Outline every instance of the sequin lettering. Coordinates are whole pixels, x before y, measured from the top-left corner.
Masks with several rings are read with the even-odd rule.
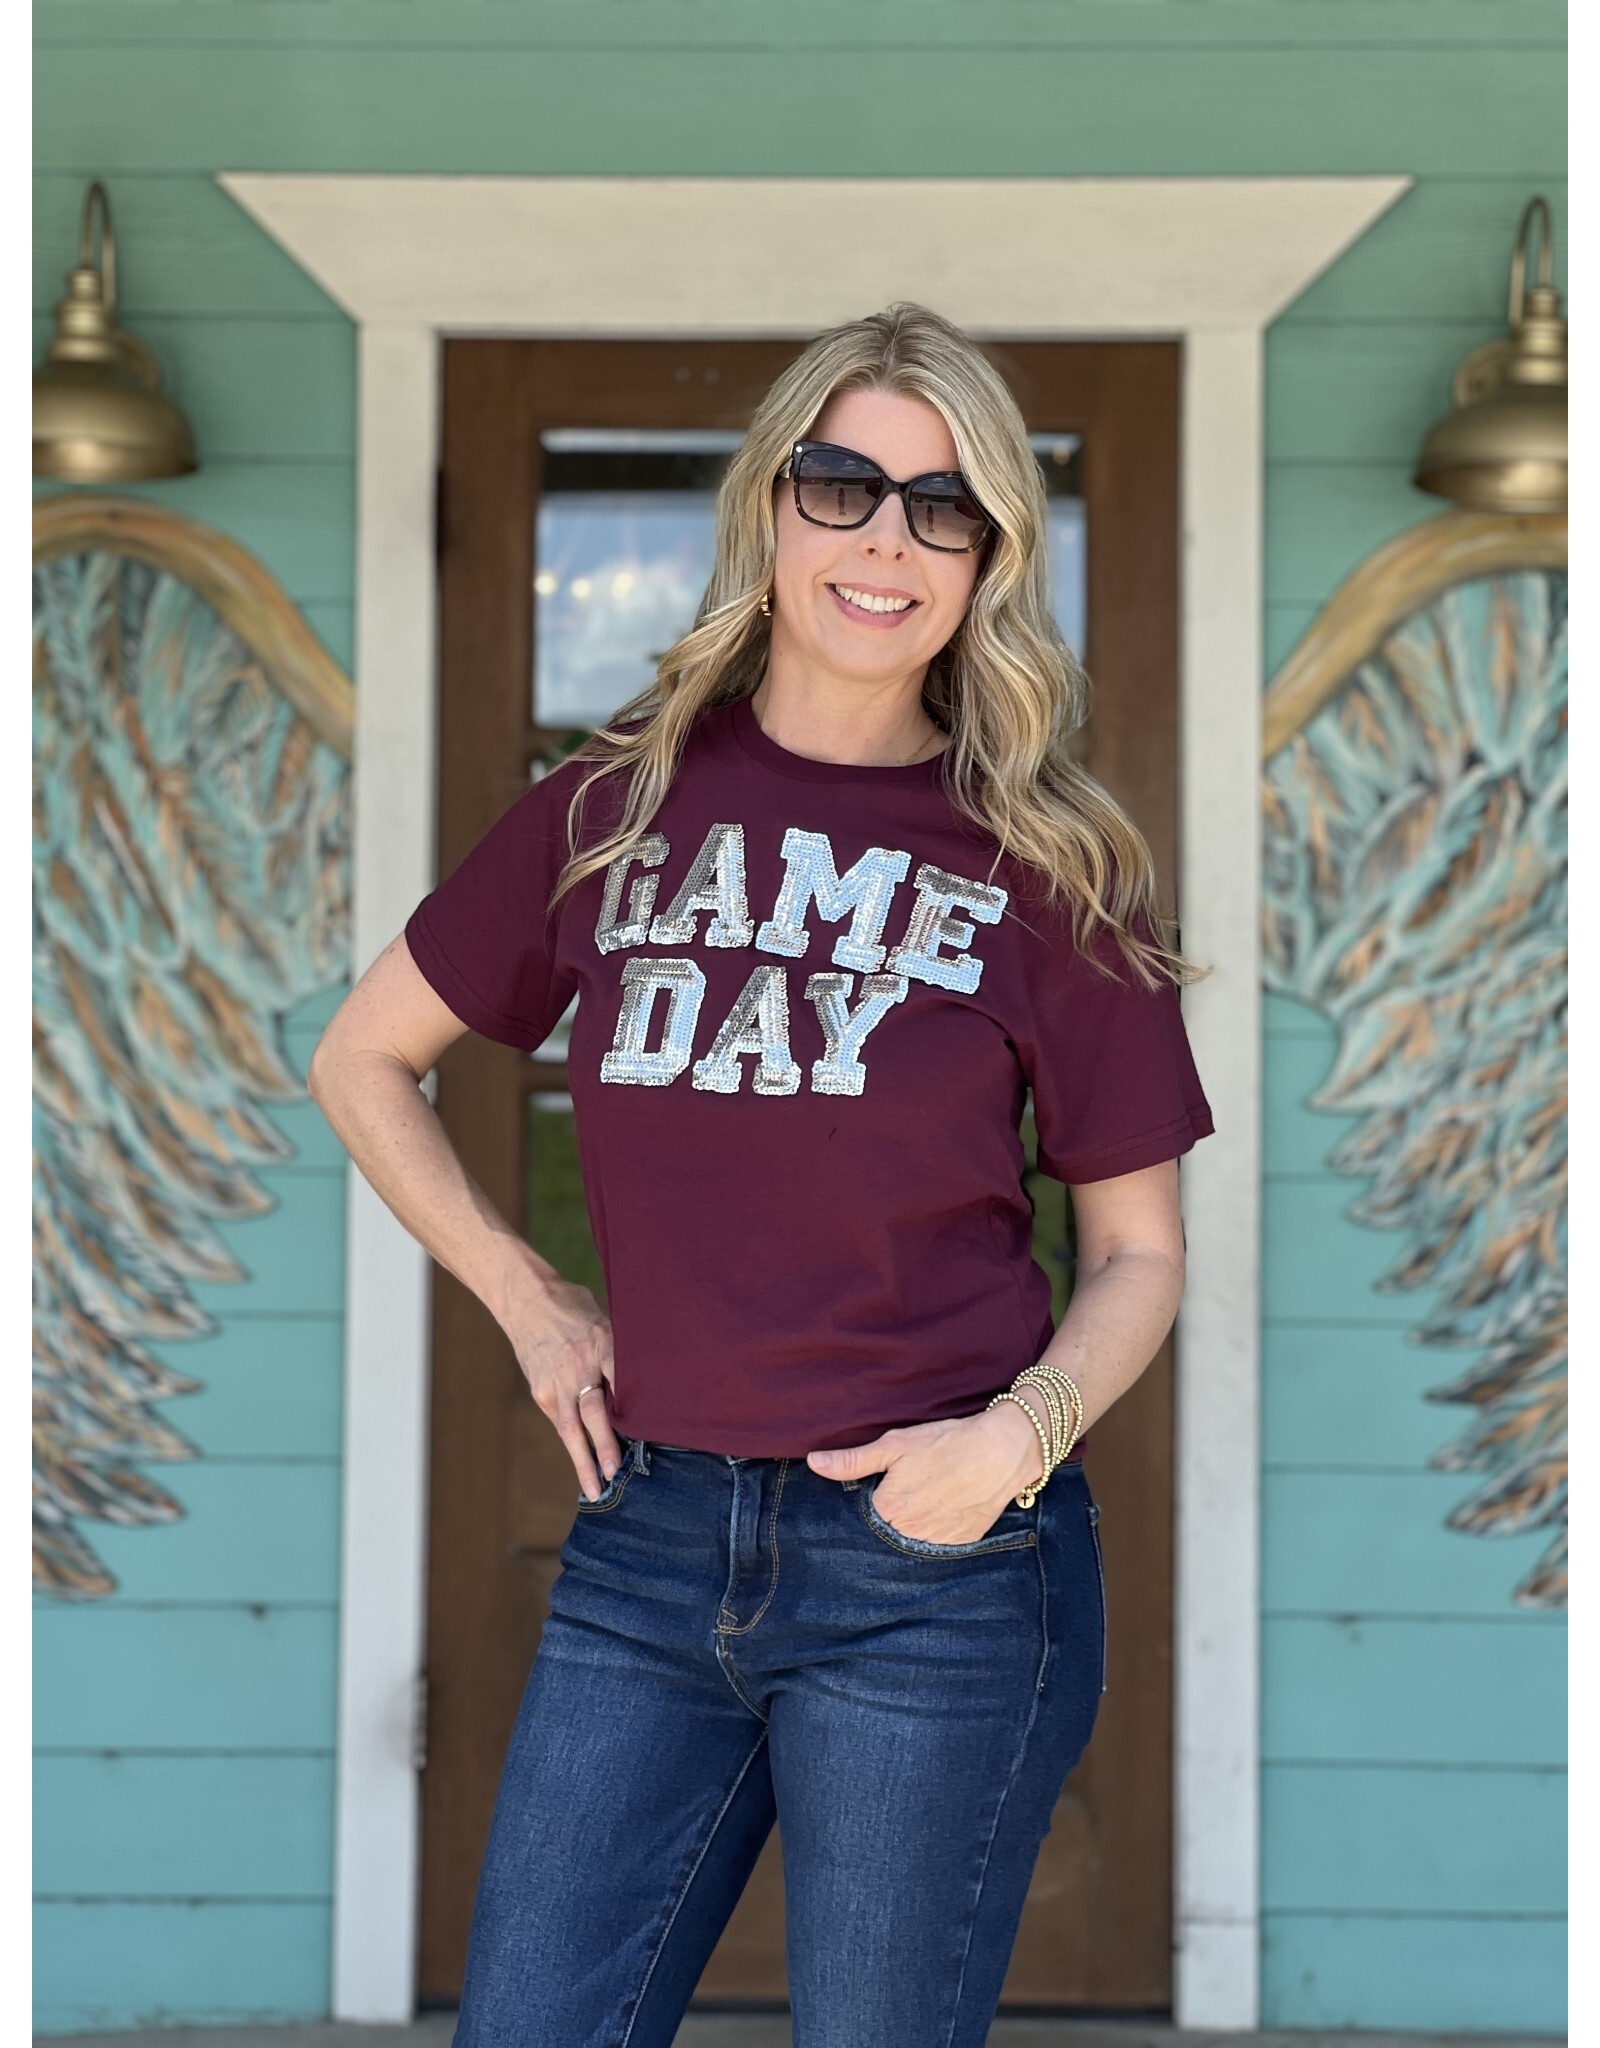
[[[852,913],[850,931],[835,940],[831,957],[837,966],[869,973],[883,966],[885,947],[879,943],[895,887],[906,877],[910,862],[909,853],[873,846],[841,877],[836,871],[832,848],[826,835],[791,827],[785,831],[781,849],[787,867],[772,916],[760,927],[755,940],[758,949],[792,958],[803,958],[811,939],[804,922],[809,904],[814,901],[822,919],[835,923]]]
[[[603,954],[645,943],[660,878],[650,872],[635,879],[630,889],[626,921],[618,917],[627,869],[634,861],[646,870],[659,868],[671,852],[668,840],[662,834],[654,833],[643,836],[634,848],[613,860],[606,870],[602,906],[595,933],[597,949]]]
[[[652,959],[640,956],[627,961],[622,974],[622,1001],[613,1046],[601,1059],[600,1081],[646,1085],[668,1085],[683,1071],[691,1056],[694,1030],[706,984],[703,969],[687,958]],[[653,1051],[645,1049],[657,994],[665,991],[669,999],[660,1047]]]
[[[892,1006],[904,1000],[910,987],[904,975],[883,973],[864,975],[861,985],[861,998],[853,1011],[849,1005],[852,977],[846,973],[813,973],[806,982],[806,995],[815,1007],[824,1035],[826,1052],[811,1068],[811,1090],[817,1094],[858,1096],[864,1092],[866,1073],[859,1054],[867,1036]]]
[[[705,1056],[694,1063],[692,1087],[720,1093],[737,1093],[743,1076],[741,1061],[747,1055],[759,1056],[752,1083],[755,1093],[763,1095],[792,1095],[800,1086],[801,1070],[790,1054],[786,968],[760,965],[753,972]]]
[[[971,881],[923,863],[915,875],[917,894],[903,938],[887,958],[887,970],[965,994],[977,990],[984,963],[971,954],[957,960],[938,954],[941,944],[960,951],[970,946],[975,935],[975,925],[952,914],[957,908],[968,910],[981,924],[999,923],[1009,893],[1001,887]]]
[[[860,1096],[867,1080],[863,1051],[872,1032],[908,995],[913,980],[967,995],[978,989],[983,962],[970,952],[978,924],[997,924],[1007,903],[1007,890],[921,863],[914,873],[915,896],[900,943],[887,949],[882,938],[894,897],[912,864],[908,852],[873,845],[841,875],[827,834],[791,826],[782,833],[783,874],[771,915],[757,929],[749,909],[744,827],[734,822],[712,825],[666,909],[655,911],[662,869],[672,852],[666,835],[648,832],[606,868],[594,938],[601,956],[646,944],[757,949],[800,961],[812,943],[807,918],[849,928],[832,936],[832,971],[812,972],[802,986],[821,1030],[824,1052],[804,1069],[791,1047],[788,966],[756,966],[700,1059],[694,1059],[694,1041],[708,981],[704,969],[689,957],[633,957],[623,964],[615,1041],[599,1062],[604,1083],[668,1086],[691,1066],[693,1089],[732,1096],[748,1085],[759,1096],[791,1096],[806,1082],[814,1095]]]
[[[670,906],[654,918],[649,931],[650,943],[670,945],[693,944],[697,936],[696,920],[703,910],[715,913],[703,936],[708,947],[741,948],[750,945],[754,926],[748,910],[743,829],[740,824],[713,824]]]

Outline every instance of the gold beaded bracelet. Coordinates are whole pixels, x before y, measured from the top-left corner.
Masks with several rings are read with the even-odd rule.
[[[1043,1395],[1052,1415],[1054,1442],[1057,1446],[1038,1482],[1025,1490],[1027,1496],[1023,1504],[1029,1506],[1056,1466],[1067,1457],[1083,1429],[1083,1409],[1081,1395],[1073,1379],[1059,1369],[1040,1362],[1025,1370],[1013,1383],[1014,1387],[1031,1386]],[[1070,1401],[1072,1413],[1070,1428],[1067,1423],[1061,1389]]]
[[[1043,1475],[1038,1485],[1042,1485],[1051,1468],[1051,1447],[1045,1428],[1032,1404],[1012,1390],[1005,1390],[993,1397],[988,1406],[993,1408],[1003,1401],[1011,1401],[1018,1405],[1028,1417],[1039,1437],[1043,1463]],[[1029,1488],[1017,1498],[1017,1506],[1031,1507],[1037,1488]]]
[[[1021,1377],[1024,1383],[1036,1381],[1048,1388],[1053,1383],[1058,1390],[1064,1387],[1072,1409],[1072,1419],[1070,1433],[1063,1429],[1065,1439],[1061,1455],[1063,1460],[1070,1452],[1084,1427],[1084,1414],[1081,1394],[1074,1380],[1058,1368],[1037,1364]]]
[[[1052,1441],[1058,1444],[1067,1439],[1068,1423],[1067,1404],[1057,1383],[1045,1374],[1033,1369],[1019,1383],[1033,1388],[1043,1397],[1052,1421]]]
[[[1081,1396],[1075,1382],[1066,1373],[1041,1361],[1020,1374],[1014,1384],[1034,1384],[1043,1392],[1059,1419],[1058,1435],[1066,1438],[1063,1456],[1069,1451],[1083,1427],[1083,1410]],[[1064,1387],[1071,1404],[1073,1417],[1071,1432],[1068,1436],[1061,1391]]]
[[[1011,1387],[995,1395],[988,1404],[989,1409],[1008,1399],[1024,1409],[1040,1439],[1043,1467],[1040,1479],[1027,1486],[1016,1498],[1018,1507],[1030,1508],[1053,1471],[1067,1456],[1083,1430],[1083,1398],[1073,1378],[1058,1368],[1039,1362],[1016,1375]],[[1017,1391],[1029,1386],[1041,1396],[1049,1421],[1048,1433],[1037,1409]],[[1069,1402],[1071,1410],[1070,1426],[1066,1412]]]

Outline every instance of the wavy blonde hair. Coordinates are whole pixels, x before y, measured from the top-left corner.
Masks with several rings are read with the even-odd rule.
[[[550,902],[637,844],[667,793],[693,723],[702,709],[753,694],[765,672],[771,625],[760,606],[773,581],[775,550],[774,480],[796,440],[808,437],[831,398],[852,390],[882,390],[917,398],[937,410],[951,429],[961,469],[995,524],[963,622],[927,669],[922,698],[930,717],[951,736],[941,758],[953,804],[1013,855],[1043,880],[1046,902],[1069,907],[1075,944],[1098,967],[1095,938],[1106,927],[1144,986],[1191,981],[1209,973],[1175,950],[1176,930],[1155,903],[1156,876],[1148,845],[1125,811],[1071,755],[1070,742],[1088,714],[1089,682],[1051,616],[1047,571],[1045,490],[1021,413],[998,371],[963,331],[920,304],[903,302],[819,334],[769,388],[717,494],[714,568],[692,627],[661,657],[653,680],[567,758],[593,763],[568,805],[568,855]],[[579,851],[583,802],[594,783],[626,775],[626,798],[613,828]],[[1131,928],[1143,916],[1157,940],[1150,945]]]

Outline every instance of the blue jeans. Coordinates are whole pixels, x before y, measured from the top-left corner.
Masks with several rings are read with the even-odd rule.
[[[508,1753],[477,1893],[455,2048],[667,2048],[775,1820],[779,1825],[786,1909],[786,1961],[795,2048],[981,2048],[995,2012],[1037,1855],[1065,1780],[1088,1743],[1105,1685],[1106,1616],[1096,1509],[1081,1463],[1060,1466],[1029,1510],[1010,1501],[978,1541],[950,1546],[905,1537],[874,1510],[875,1480],[824,1479],[798,1458],[745,1458],[624,1438],[622,1463],[596,1500],[579,1504]]]

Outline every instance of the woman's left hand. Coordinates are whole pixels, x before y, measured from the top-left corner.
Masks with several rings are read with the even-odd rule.
[[[1043,1462],[1038,1435],[1013,1402],[1003,1402],[974,1415],[894,1428],[859,1446],[807,1454],[808,1467],[825,1477],[841,1480],[886,1474],[873,1493],[874,1510],[901,1534],[922,1541],[959,1544],[978,1541],[988,1532],[1009,1500],[1040,1477]]]

